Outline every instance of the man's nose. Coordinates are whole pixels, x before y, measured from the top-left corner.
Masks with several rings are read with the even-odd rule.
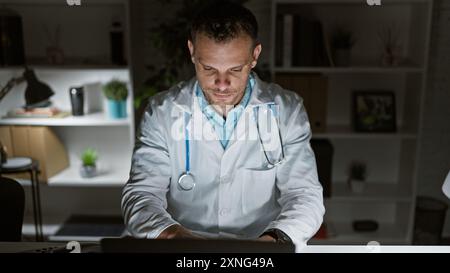
[[[215,85],[220,91],[224,91],[229,88],[230,84],[230,80],[224,75],[218,75],[216,79],[215,80]]]

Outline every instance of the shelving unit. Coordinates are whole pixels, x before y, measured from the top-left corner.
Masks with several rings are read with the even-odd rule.
[[[104,184],[117,186],[125,184],[129,170],[131,153],[134,141],[133,91],[130,66],[112,64],[109,60],[109,32],[113,17],[124,23],[125,43],[128,49],[128,2],[124,0],[94,0],[77,7],[69,7],[65,1],[46,0],[39,3],[32,1],[0,1],[6,7],[12,9],[21,15],[24,32],[25,52],[28,66],[35,70],[38,79],[50,85],[56,94],[51,97],[53,105],[64,111],[71,112],[71,107],[68,91],[71,86],[101,85],[114,78],[122,80],[129,83],[129,95],[127,101],[127,119],[112,119],[108,117],[106,109],[106,99],[104,99],[101,112],[87,113],[83,116],[70,116],[62,118],[5,118],[6,111],[18,107],[24,104],[24,92],[26,84],[16,86],[4,99],[1,103],[0,114],[0,125],[15,125],[50,126],[59,137],[68,151],[70,162],[70,167],[48,180],[49,185],[78,185],[83,186]],[[46,64],[44,58],[46,41],[36,35],[42,31],[43,24],[52,30],[56,25],[60,25],[61,29],[60,45],[66,54],[68,61],[62,64]],[[108,162],[105,166],[112,170],[105,169],[98,177],[90,179],[84,179],[79,176],[78,171],[79,156],[85,147],[93,147],[99,150],[99,164],[103,160]],[[19,66],[0,67],[0,82],[5,82],[12,77],[20,75],[23,71],[23,67]],[[88,56],[89,62],[83,63],[74,63],[69,61],[78,58],[77,56]],[[70,45],[71,39],[86,40],[90,42],[85,45],[79,42]],[[48,14],[52,14],[58,18],[49,18]],[[129,169],[121,173],[116,169]],[[129,52],[125,55],[129,62]]]
[[[274,67],[273,70],[276,73],[288,72],[293,73],[312,73],[335,74],[348,74],[355,73],[353,74],[368,73],[379,73],[388,74],[411,73],[422,73],[425,69],[418,67],[392,67],[384,68],[373,66],[354,66],[352,67]]]
[[[271,58],[270,67],[273,79],[279,73],[325,75],[328,81],[326,116],[327,124],[325,132],[313,133],[312,139],[328,139],[334,148],[332,175],[331,197],[325,200],[326,211],[325,220],[329,232],[327,239],[311,239],[310,244],[365,244],[371,241],[377,241],[383,244],[410,244],[412,240],[414,210],[415,206],[417,171],[417,149],[420,138],[421,119],[428,65],[428,56],[433,0],[408,0],[384,1],[381,7],[373,7],[366,5],[365,1],[345,0],[273,0],[271,4]],[[296,15],[320,21],[326,36],[330,37],[332,26],[339,24],[352,30],[357,40],[351,54],[351,64],[347,66],[318,67],[304,66],[279,65],[279,52],[277,48],[277,31],[286,31],[277,24],[277,17],[288,14]],[[394,92],[396,101],[396,117],[397,131],[390,133],[359,133],[352,130],[351,107],[352,92],[361,90],[390,90]],[[390,24],[396,26],[401,34],[403,64],[396,66],[381,66],[378,35],[380,28]],[[347,183],[347,169],[353,160],[365,161],[369,171],[364,191],[360,193],[352,192]],[[356,232],[351,225],[354,220],[375,220],[380,225],[376,232]],[[282,46],[283,55],[287,47]]]
[[[78,117],[72,116],[61,118],[5,118],[6,113],[10,110],[24,105],[25,83],[17,86],[0,102],[0,125],[27,126],[49,126],[64,145],[69,157],[69,167],[51,177],[41,187],[41,192],[50,196],[42,196],[45,234],[52,235],[62,223],[54,223],[53,219],[60,220],[82,208],[86,211],[86,206],[79,203],[95,194],[102,197],[102,202],[114,202],[114,208],[108,209],[108,205],[98,204],[101,209],[91,205],[88,214],[116,211],[116,192],[127,182],[131,161],[131,156],[134,144],[134,120],[132,68],[130,55],[129,6],[128,0],[104,0],[82,1],[81,6],[68,6],[66,1],[52,0],[35,1],[23,0],[0,0],[0,4],[17,12],[22,18],[25,53],[28,67],[34,70],[39,80],[48,84],[55,93],[51,98],[53,105],[64,111],[71,112],[69,88],[75,86],[90,86],[90,92],[94,89],[92,85],[100,86],[114,78],[128,83],[127,118],[121,119],[112,119],[108,117],[105,97],[103,100],[101,110]],[[113,18],[123,23],[126,65],[114,65],[110,59],[110,30]],[[60,47],[64,50],[65,60],[64,64],[47,64],[46,47],[48,43],[43,26],[47,26],[53,32],[59,24],[61,28]],[[92,178],[81,178],[79,171],[81,163],[80,158],[82,151],[90,146],[98,151],[99,157],[97,164],[99,174]],[[25,68],[21,66],[0,67],[0,83],[6,83],[10,78],[20,76]],[[58,215],[50,215],[44,210],[53,207],[52,202],[59,202],[57,192],[67,193],[67,203],[58,203],[61,208]],[[24,234],[32,233],[27,222],[23,228]],[[25,186],[29,183],[21,181]],[[114,201],[107,199],[114,197]]]
[[[325,139],[323,138],[330,139],[417,139],[417,134],[411,132],[403,131],[402,127],[396,133],[376,133],[378,134],[370,133],[355,133],[350,126],[342,125],[335,126],[329,125],[325,133],[316,133],[313,135],[313,139]]]
[[[0,125],[31,126],[49,126],[57,135],[63,143],[68,153],[70,164],[68,169],[49,179],[49,185],[63,185],[68,184],[76,186],[100,185],[102,181],[106,184],[115,186],[122,185],[126,182],[129,169],[132,149],[134,142],[134,123],[132,102],[133,98],[131,85],[127,104],[128,116],[123,119],[112,119],[108,117],[105,106],[103,112],[89,113],[83,116],[70,116],[62,118],[0,118]],[[37,68],[35,72],[39,79],[49,84],[56,94],[51,98],[54,105],[63,110],[70,112],[70,100],[68,94],[69,87],[95,83],[104,83],[113,78],[117,78],[130,83],[130,73],[128,69],[103,70],[81,69],[62,70],[54,69],[49,70]],[[99,151],[99,164],[106,162],[105,169],[98,177],[90,179],[84,179],[79,176],[80,155],[86,147],[93,147]],[[4,117],[9,109],[21,106],[24,102],[23,97],[25,86],[21,85],[6,96],[1,104],[9,107],[1,107],[0,116]],[[0,80],[4,83],[10,76],[11,72],[5,69],[0,71]],[[117,173],[117,169],[124,169],[123,173]]]

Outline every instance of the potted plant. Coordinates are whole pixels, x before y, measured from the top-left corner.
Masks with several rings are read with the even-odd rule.
[[[355,42],[354,36],[352,32],[341,27],[337,27],[333,32],[332,35],[332,44],[334,59],[334,63],[338,66],[349,66],[350,64],[351,50],[354,46]]]
[[[97,151],[91,148],[86,148],[88,149],[84,150],[81,156],[82,164],[80,171],[81,176],[85,178],[89,178],[94,176],[97,174],[96,163],[98,156]]]
[[[349,175],[349,179],[348,182],[351,190],[356,193],[362,193],[364,190],[366,177],[367,173],[367,169],[365,164],[361,162],[353,162],[350,167]]]
[[[162,55],[162,62],[155,65],[146,64],[148,72],[145,81],[135,86],[134,101],[134,106],[136,111],[135,116],[136,125],[138,125],[146,107],[148,98],[160,91],[166,90],[178,82],[186,77],[190,77],[195,72],[192,64],[191,57],[185,47],[181,46],[185,44],[189,34],[190,23],[201,8],[205,5],[214,1],[218,2],[223,0],[182,0],[179,4],[179,8],[172,17],[159,24],[149,28],[146,30],[149,44]],[[162,9],[166,5],[173,3],[174,1],[160,0],[158,1]],[[242,4],[249,0],[229,0],[229,1]]]
[[[103,86],[103,92],[105,96],[108,100],[108,109],[109,113],[112,118],[124,118],[127,116],[126,109],[126,100],[128,95],[128,91],[126,83],[118,80],[117,79],[113,79]]]

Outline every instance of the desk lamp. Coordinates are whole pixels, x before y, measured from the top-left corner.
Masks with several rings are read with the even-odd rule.
[[[46,84],[38,80],[33,70],[26,67],[22,76],[15,78],[10,79],[4,87],[0,91],[0,101],[17,85],[25,81],[27,82],[27,86],[25,92],[25,97],[26,105],[23,107],[26,109],[30,109],[38,107],[45,107],[50,105],[49,99],[54,93],[50,87]]]

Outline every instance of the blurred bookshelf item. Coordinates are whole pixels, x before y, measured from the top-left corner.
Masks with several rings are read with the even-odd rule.
[[[275,82],[287,89],[295,92],[302,97],[304,106],[307,110],[311,127],[313,133],[322,133],[326,131],[327,103],[328,77],[318,74],[283,73],[277,73],[275,77]]]
[[[8,112],[6,116],[8,118],[62,118],[66,117],[70,115],[70,113],[66,111],[62,111],[55,107],[45,107],[41,108],[32,108],[28,109],[24,108],[16,108],[9,111]]]
[[[333,62],[329,42],[321,22],[317,20],[307,19],[299,15],[287,14],[278,14],[276,21],[276,35],[277,35],[275,47],[275,65],[280,67],[326,67],[333,66]]]

